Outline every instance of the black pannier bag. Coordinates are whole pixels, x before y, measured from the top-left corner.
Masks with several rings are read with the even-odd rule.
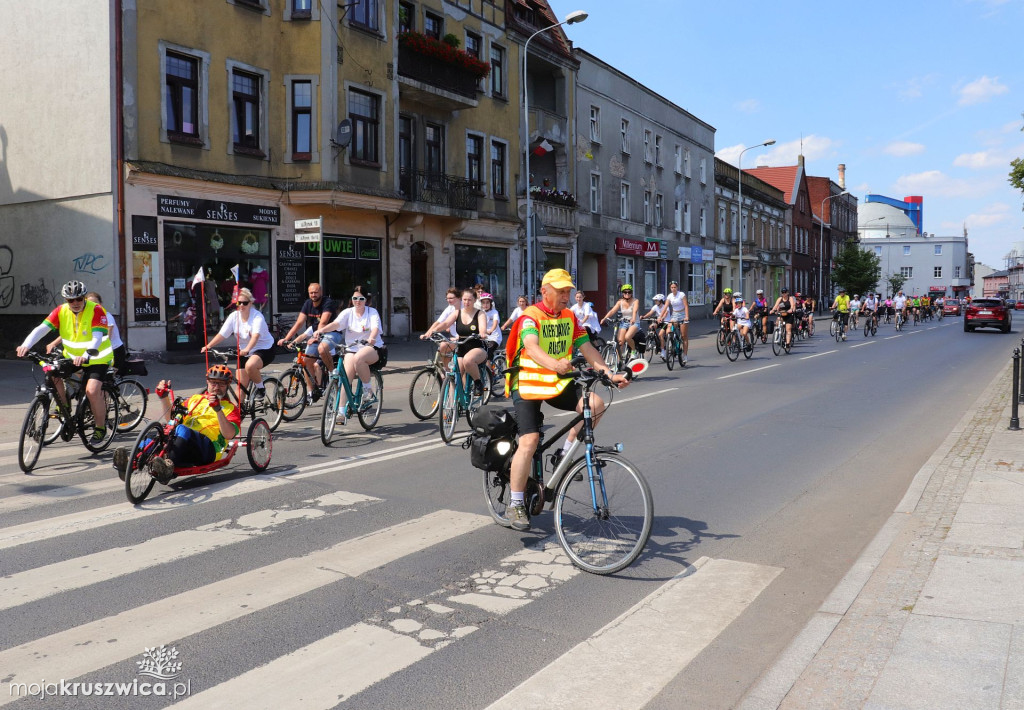
[[[473,431],[464,446],[470,449],[471,464],[476,468],[487,471],[502,471],[510,460],[515,451],[517,426],[511,409],[503,405],[483,405],[473,417]]]

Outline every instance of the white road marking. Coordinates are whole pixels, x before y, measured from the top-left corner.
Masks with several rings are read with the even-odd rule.
[[[678,387],[673,387],[653,392],[622,399],[617,399],[613,400],[613,405],[625,403],[660,395],[669,392],[678,390]],[[557,414],[551,415],[551,418],[555,418],[569,416],[575,416],[577,412],[561,412]]]
[[[770,365],[752,369],[737,373],[716,378],[716,379],[721,380],[743,375],[745,375],[772,368],[780,365],[780,363],[777,363]]]
[[[294,519],[311,519],[340,513],[359,503],[380,500],[374,497],[343,491],[339,491],[308,500],[291,507],[253,512],[234,519],[228,519],[157,537],[128,547],[114,548],[13,574],[0,578],[0,611],[48,597],[224,547],[252,538],[268,534],[278,527]]]
[[[550,709],[590,707],[642,708],[753,602],[783,569],[728,560],[702,560],[695,563],[696,571],[689,570],[671,580],[606,626],[498,700],[487,710],[501,710],[533,707]]]
[[[870,340],[865,342],[850,346],[852,348],[862,347],[863,346],[873,344],[877,342],[877,340]]]
[[[832,350],[805,356],[798,359],[805,360],[810,359],[824,355],[831,354],[838,352],[838,350]]]
[[[298,557],[285,560],[127,610],[119,614],[82,625],[0,652],[0,668],[5,668],[5,683],[38,682],[42,679],[77,677],[140,654],[142,649],[173,643],[187,636],[202,632],[344,579],[358,576],[406,556],[494,523],[489,516],[442,510]],[[16,696],[0,693],[0,705],[17,700]],[[338,672],[337,657],[332,657],[333,671]]]
[[[885,337],[886,340],[897,338],[902,336],[902,333],[899,334]]]

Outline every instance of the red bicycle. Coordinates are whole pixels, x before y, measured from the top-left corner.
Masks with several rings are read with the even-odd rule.
[[[131,503],[138,504],[148,496],[157,480],[152,470],[152,461],[165,456],[176,437],[176,428],[188,414],[185,401],[170,390],[172,401],[171,417],[167,423],[151,422],[139,434],[130,452],[128,467],[125,472],[125,484],[127,497]],[[224,468],[230,463],[240,447],[245,448],[250,465],[255,472],[262,472],[269,466],[272,450],[272,435],[270,426],[261,416],[253,419],[248,428],[244,440],[239,436],[232,439],[216,460],[208,464],[186,467],[176,467],[175,472],[178,478],[205,474]]]

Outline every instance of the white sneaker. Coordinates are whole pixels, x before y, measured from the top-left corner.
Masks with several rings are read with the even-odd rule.
[[[687,355],[684,354],[682,358],[682,363],[685,365],[688,361]]]
[[[667,359],[667,355],[666,350],[662,349],[659,354],[662,360],[666,360]]]

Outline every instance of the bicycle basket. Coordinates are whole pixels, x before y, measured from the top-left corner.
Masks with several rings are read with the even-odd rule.
[[[374,347],[378,355],[378,360],[370,366],[370,370],[380,370],[384,368],[388,361],[388,348],[386,344],[379,348]]]

